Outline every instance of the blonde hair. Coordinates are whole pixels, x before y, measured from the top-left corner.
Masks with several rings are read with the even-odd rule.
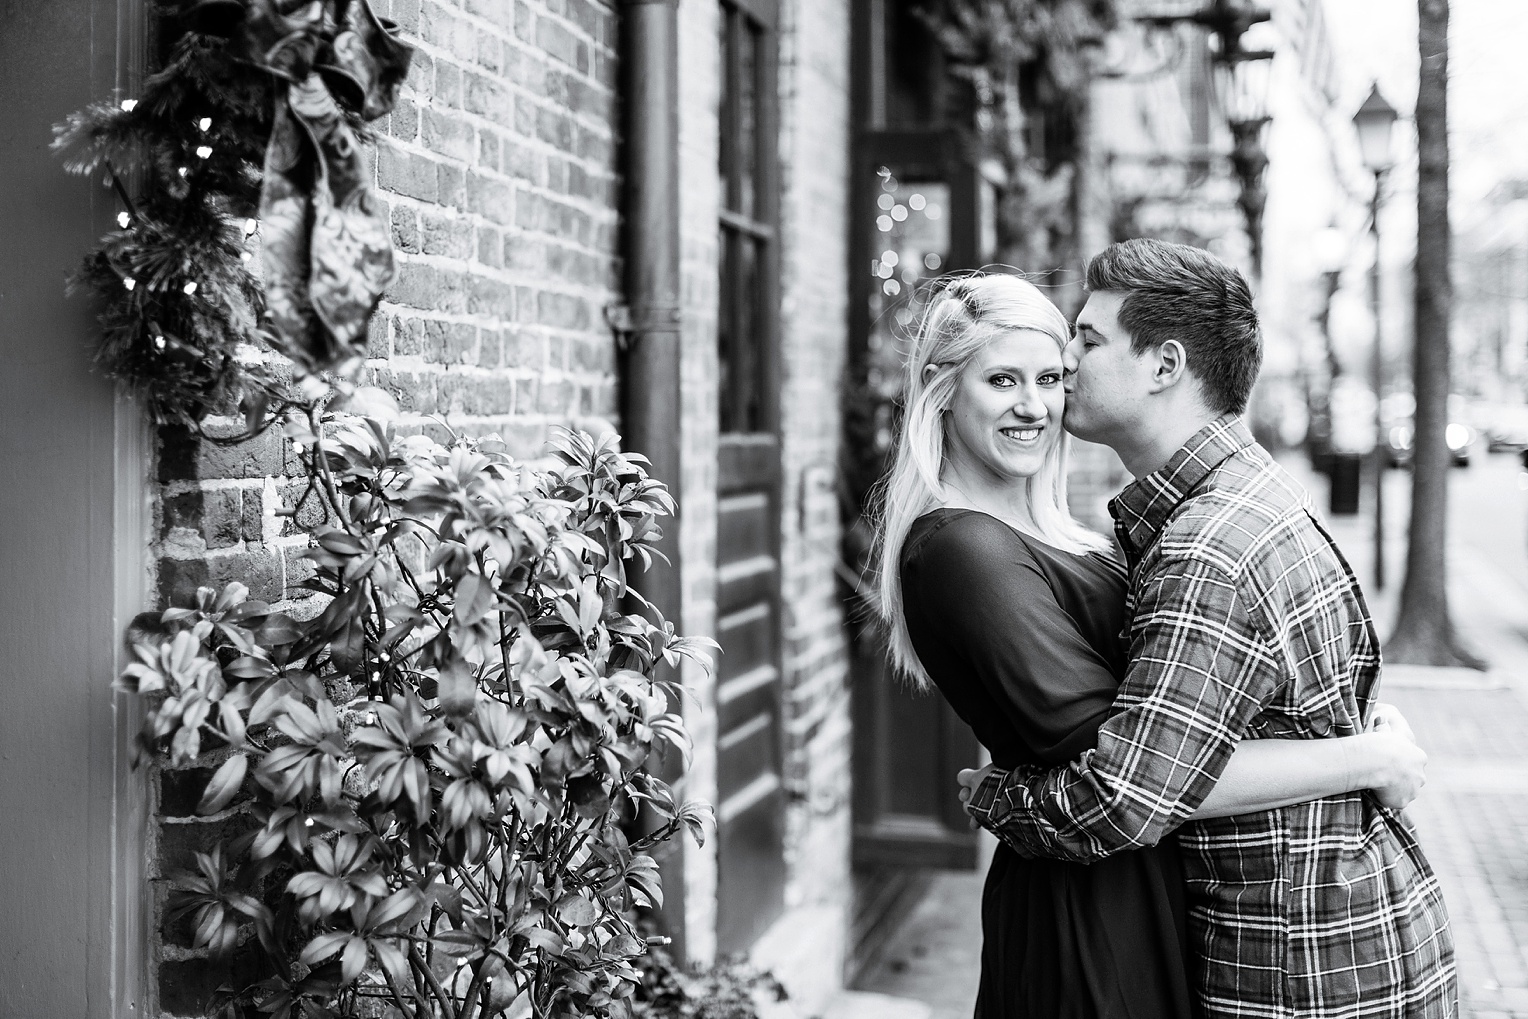
[[[906,625],[900,571],[901,552],[914,521],[942,503],[946,437],[943,420],[953,404],[962,372],[994,336],[1013,330],[1033,330],[1049,336],[1064,348],[1071,334],[1064,316],[1032,283],[1016,275],[975,273],[951,281],[932,294],[907,359],[904,394],[905,410],[891,468],[881,485],[875,544],[877,568],[876,612],[886,627],[893,670],[922,689],[932,684],[915,651]],[[1026,479],[1028,508],[1038,539],[1076,555],[1109,547],[1107,540],[1076,521],[1067,509],[1066,470],[1070,441],[1063,431],[1036,474]]]

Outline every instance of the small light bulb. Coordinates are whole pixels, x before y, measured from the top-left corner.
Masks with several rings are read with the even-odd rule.
[[[382,677],[380,671],[374,670],[371,674],[371,680],[374,682],[380,682]]]
[[[384,663],[390,662],[391,658],[390,654],[386,652],[382,652],[379,656],[380,661]]]
[[[196,123],[200,131],[205,132],[210,129],[213,120],[209,117],[203,117]]]
[[[292,447],[295,452],[300,453],[304,451],[305,447],[304,443],[299,440],[292,440]]]
[[[156,335],[153,339],[154,346],[157,350],[162,351],[166,348],[166,341],[164,336],[160,335]]]
[[[305,827],[310,827],[314,826],[315,822],[312,817],[309,817],[304,820]]]
[[[195,154],[202,159],[207,159],[211,155],[213,150],[210,146],[204,145],[199,147],[195,150]]]
[[[123,285],[128,291],[132,291],[136,285],[136,280],[131,277],[125,277],[123,280]]]
[[[181,177],[186,177],[189,171],[187,167],[182,166],[178,168],[178,172]]]
[[[252,260],[252,253],[245,251],[240,253],[239,257],[241,262],[248,263]]]
[[[182,289],[184,294],[191,295],[195,293],[197,289],[197,283],[193,281],[185,283]]]
[[[246,236],[254,234],[258,228],[258,223],[256,219],[250,218],[245,221],[243,229]]]
[[[365,722],[369,725],[375,724],[377,719],[375,712],[367,712],[365,716]]]
[[[138,101],[135,99],[127,99],[121,101],[120,106],[123,112],[132,112],[135,108]]]
[[[128,227],[131,221],[131,217],[126,211],[118,212],[117,221],[120,227],[124,229]]]

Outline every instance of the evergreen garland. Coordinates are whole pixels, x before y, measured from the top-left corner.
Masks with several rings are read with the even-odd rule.
[[[256,358],[239,356],[240,345],[260,345],[269,338],[262,328],[263,297],[252,267],[251,244],[260,192],[260,170],[271,127],[272,83],[269,75],[234,56],[230,40],[185,30],[173,42],[163,67],[145,80],[138,98],[92,104],[57,127],[54,146],[70,173],[103,175],[123,199],[118,228],[106,234],[71,280],[72,291],[90,293],[100,308],[101,334],[95,360],[108,377],[124,380],[143,400],[154,422],[194,425],[214,409],[234,406],[252,389],[269,389],[273,380]],[[174,16],[160,18],[160,29],[174,26]],[[127,181],[135,183],[136,199],[128,194]]]
[[[364,123],[390,111],[413,52],[364,0],[177,0],[155,12],[164,65],[144,82],[140,97],[89,106],[57,126],[54,147],[71,173],[104,176],[126,207],[71,281],[72,290],[91,293],[99,306],[102,333],[95,360],[107,376],[125,381],[143,400],[155,423],[195,426],[208,414],[242,408],[251,432],[269,426],[272,398],[287,406],[281,378],[259,348],[288,356],[303,404],[326,399],[333,386],[346,393],[361,365],[367,324],[394,269],[385,208],[371,195],[357,146],[366,136]],[[265,261],[259,276],[253,267],[259,216],[273,229],[259,238]]]

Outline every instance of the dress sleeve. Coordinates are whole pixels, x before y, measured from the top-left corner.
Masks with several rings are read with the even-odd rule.
[[[1099,729],[1097,748],[1060,767],[1026,767],[990,773],[973,793],[967,810],[982,824],[1022,854],[1090,862],[1122,850],[1152,845],[1188,818],[1214,786],[1246,728],[1272,696],[1283,674],[1234,578],[1204,560],[1163,562],[1141,585],[1130,666],[1119,692],[1119,710]]]
[[[946,525],[904,569],[904,599],[926,619],[935,638],[947,643],[970,669],[969,679],[983,688],[1032,752],[1042,761],[1062,762],[1092,746],[1099,725],[1108,717],[1117,692],[1118,678],[1104,658],[1085,640],[1021,538],[1002,522],[974,514]]]

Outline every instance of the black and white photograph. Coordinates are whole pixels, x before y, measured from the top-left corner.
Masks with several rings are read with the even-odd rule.
[[[0,1019],[1528,1019],[1528,4],[1518,0],[0,0],[0,694]]]

